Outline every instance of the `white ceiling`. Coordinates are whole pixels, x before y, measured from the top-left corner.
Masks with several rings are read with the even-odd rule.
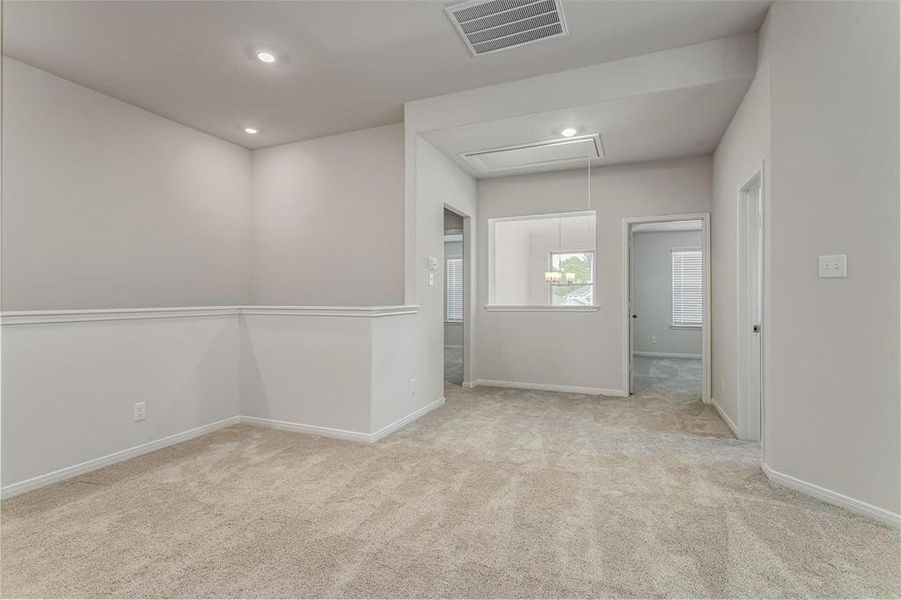
[[[482,57],[472,57],[444,13],[444,2],[374,1],[315,2],[42,2],[28,1],[4,2],[2,51],[9,56],[182,123],[253,149],[403,120],[403,102],[564,70],[757,30],[770,1],[563,1],[570,33],[568,37]],[[261,47],[275,52],[283,59],[274,66],[261,65],[252,54]],[[262,133],[251,137],[241,130],[248,125],[258,127]],[[699,135],[701,145],[710,141]]]
[[[460,155],[464,153],[558,138],[561,128],[574,126],[583,134],[600,133],[605,156],[590,162],[595,166],[659,160],[712,153],[716,147],[750,84],[749,77],[719,81],[702,86],[671,89],[657,93],[626,97],[615,100],[567,109],[496,120],[428,132],[422,136],[472,175],[479,178],[570,169],[587,164],[587,160],[577,163],[566,163],[490,173],[478,172]]]

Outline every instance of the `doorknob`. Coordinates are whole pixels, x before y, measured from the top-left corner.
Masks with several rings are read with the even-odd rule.
[[[753,325],[752,329],[754,333],[759,333],[760,331],[760,325],[758,324],[754,324],[756,325]]]

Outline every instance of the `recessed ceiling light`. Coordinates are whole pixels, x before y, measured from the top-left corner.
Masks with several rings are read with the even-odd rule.
[[[561,135],[568,138],[569,137],[573,137],[577,132],[576,128],[569,127],[565,128],[560,131]]]
[[[244,132],[254,135],[260,132],[259,131],[259,130],[255,128],[250,127],[246,127],[245,129],[244,127]]]
[[[277,60],[275,55],[269,52],[265,51],[260,51],[255,55],[261,62],[268,63],[273,63]]]

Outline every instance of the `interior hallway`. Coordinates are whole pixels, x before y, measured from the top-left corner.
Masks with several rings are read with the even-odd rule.
[[[452,384],[458,385],[462,385],[463,381],[463,350],[462,346],[444,346],[444,365],[445,381]]]
[[[239,425],[11,499],[2,503],[2,595],[6,597],[564,597],[601,596],[634,597],[893,597],[901,590],[899,532],[802,495],[769,485],[759,467],[759,446],[735,440],[709,405],[656,398],[620,399],[490,388],[471,391],[448,385],[446,405],[378,443],[369,445]]]
[[[702,359],[686,358],[669,358],[638,356],[633,356],[633,396],[647,398],[656,397],[685,402],[702,402]]]

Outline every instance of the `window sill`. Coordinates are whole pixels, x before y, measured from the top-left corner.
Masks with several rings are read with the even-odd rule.
[[[463,324],[463,320],[445,320],[444,324],[449,325],[461,325]]]
[[[676,330],[702,330],[702,325],[671,325],[670,328]]]
[[[585,312],[596,312],[601,308],[597,305],[559,306],[535,305],[485,305],[484,309],[489,312]]]

